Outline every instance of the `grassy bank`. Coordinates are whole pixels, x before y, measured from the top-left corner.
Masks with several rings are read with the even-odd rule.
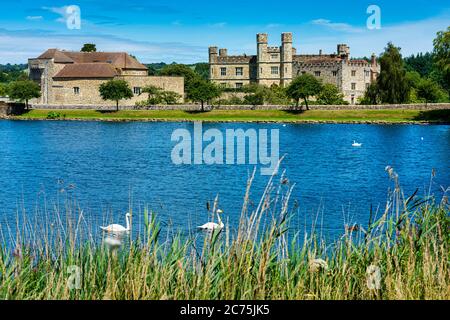
[[[403,198],[394,172],[389,168],[388,173],[395,182],[384,212],[371,214],[367,225],[355,232],[346,231],[336,243],[324,243],[312,233],[301,242],[289,235],[289,200],[292,188],[283,176],[276,182],[270,181],[258,205],[251,210],[249,198],[250,182],[244,202],[239,230],[233,232],[227,227],[219,234],[204,235],[203,248],[199,248],[193,239],[163,236],[155,215],[144,213],[145,230],[139,239],[133,239],[129,246],[113,249],[90,242],[78,243],[79,239],[73,230],[80,230],[82,217],[62,232],[55,229],[41,241],[32,233],[32,241],[26,244],[24,233],[19,233],[13,254],[2,247],[0,258],[0,299],[450,299],[450,258],[449,209],[447,202],[433,199]],[[75,282],[73,265],[80,269],[79,283]]]
[[[270,122],[274,121],[283,122],[340,122],[344,123],[361,122],[379,122],[396,123],[409,122],[450,123],[450,110],[432,110],[428,111],[416,110],[312,110],[300,112],[270,110],[272,111],[260,110],[215,110],[207,112],[198,112],[175,110],[158,111],[144,110],[125,110],[117,112],[104,112],[93,110],[49,110],[35,109],[23,114],[19,116],[11,117],[14,119],[46,119],[51,118],[71,120],[92,120],[115,121],[137,120],[146,121],[234,121],[247,122],[251,121]],[[53,117],[48,116],[53,111]]]

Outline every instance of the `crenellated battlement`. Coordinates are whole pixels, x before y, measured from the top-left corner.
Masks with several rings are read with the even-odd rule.
[[[354,103],[359,96],[363,95],[365,90],[371,82],[375,80],[379,72],[380,68],[376,61],[376,57],[373,53],[370,61],[359,59],[350,59],[350,47],[346,44],[338,44],[334,53],[324,53],[320,49],[318,54],[297,54],[297,50],[293,46],[293,33],[286,32],[281,34],[281,46],[268,45],[269,37],[268,33],[260,33],[256,35],[256,55],[239,55],[229,56],[226,49],[214,47],[209,48],[210,77],[212,81],[232,87],[239,87],[246,84],[257,83],[268,86],[275,85],[287,86],[295,77],[305,73],[309,73],[319,78],[325,83],[332,83],[340,89],[348,102]]]

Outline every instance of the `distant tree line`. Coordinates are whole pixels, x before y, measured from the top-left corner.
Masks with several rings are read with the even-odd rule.
[[[370,85],[360,103],[365,104],[378,104],[389,103],[393,104],[412,103],[448,102],[450,98],[450,26],[447,30],[438,32],[433,42],[434,48],[433,52],[429,53],[421,53],[407,57],[403,59],[401,53],[401,49],[392,43],[388,44],[379,60],[381,71],[379,76],[376,82]]]

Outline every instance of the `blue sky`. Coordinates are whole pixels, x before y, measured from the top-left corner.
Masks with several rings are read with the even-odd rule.
[[[0,24],[0,63],[25,63],[29,57],[35,57],[48,48],[57,48],[69,50],[79,50],[83,43],[90,42],[96,43],[99,51],[126,51],[135,55],[143,62],[176,62],[189,63],[207,61],[207,47],[211,45],[229,48],[229,54],[255,54],[255,34],[259,32],[269,32],[269,43],[278,46],[281,32],[290,31],[294,33],[294,45],[299,53],[317,53],[321,48],[325,52],[335,52],[337,43],[347,43],[351,49],[351,55],[355,57],[368,56],[373,52],[380,54],[389,40],[401,47],[404,55],[432,50],[432,41],[437,31],[445,29],[450,25],[450,4],[448,0],[427,1],[423,0],[371,1],[360,0],[332,1],[290,1],[240,0],[215,1],[195,0],[188,1],[174,0],[170,1],[156,0],[147,1],[123,0],[96,1],[92,0],[3,0]],[[81,10],[81,30],[68,30],[62,13],[68,5],[78,5]],[[366,26],[368,5],[377,4],[381,10],[381,30],[369,30]]]

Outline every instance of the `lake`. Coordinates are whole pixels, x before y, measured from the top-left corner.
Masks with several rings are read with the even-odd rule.
[[[220,208],[224,209],[224,217],[233,228],[238,223],[247,180],[254,165],[175,165],[171,160],[172,149],[176,143],[171,140],[172,131],[182,128],[192,131],[194,123],[133,122],[20,121],[0,121],[0,219],[4,232],[6,223],[13,226],[17,215],[34,215],[69,199],[82,208],[87,221],[91,221],[98,231],[97,224],[105,222],[124,223],[124,215],[130,206],[138,216],[146,206],[156,213],[164,225],[184,233],[209,220],[205,204],[219,194]],[[370,207],[384,209],[388,188],[393,186],[384,168],[390,164],[397,173],[406,196],[419,189],[418,195],[423,196],[430,192],[442,197],[441,187],[446,188],[450,185],[450,125],[374,125],[318,124],[219,123],[203,123],[203,130],[214,128],[223,132],[227,129],[279,129],[279,153],[286,156],[281,165],[291,183],[295,183],[291,202],[297,204],[291,224],[291,230],[301,231],[310,226],[311,221],[317,220],[324,233],[333,236],[342,235],[344,223],[368,224]],[[257,170],[251,197],[256,205],[269,177],[260,175]],[[351,147],[353,140],[363,143],[360,148]],[[436,174],[430,185],[430,180],[433,168]]]

